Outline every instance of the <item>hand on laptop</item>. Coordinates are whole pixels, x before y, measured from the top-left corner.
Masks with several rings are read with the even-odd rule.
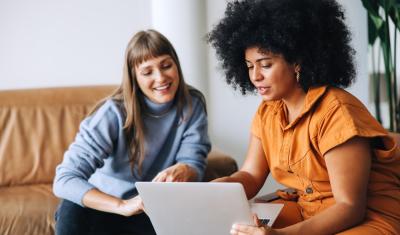
[[[126,200],[122,200],[120,204],[119,205],[119,209],[120,213],[119,214],[126,216],[130,216],[142,213],[144,212],[144,207],[143,202],[140,196],[136,196],[136,197]]]
[[[164,170],[157,174],[155,178],[151,181],[156,182],[180,182],[193,181],[197,178],[197,173],[193,168],[186,164],[182,163],[178,163]]]
[[[258,218],[256,214],[253,215],[255,226],[251,225],[239,224],[234,224],[230,232],[233,235],[272,235],[274,234],[271,228],[267,226],[262,224]]]

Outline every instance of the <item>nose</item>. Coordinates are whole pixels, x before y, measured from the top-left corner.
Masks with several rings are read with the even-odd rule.
[[[155,73],[154,78],[156,81],[162,83],[166,78],[166,77],[163,71],[161,70],[157,70]]]
[[[252,72],[251,70],[250,79],[254,82],[255,82],[263,80],[263,76],[261,72],[260,73],[260,69],[259,66],[254,66]]]

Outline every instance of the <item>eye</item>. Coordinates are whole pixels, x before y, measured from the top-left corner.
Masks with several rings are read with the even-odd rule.
[[[267,69],[271,67],[273,65],[270,63],[266,64],[262,64],[261,67]]]
[[[252,64],[248,63],[246,63],[247,69],[250,70],[254,68],[254,66]]]
[[[172,63],[165,63],[161,65],[161,68],[165,70],[171,68],[172,67]]]
[[[146,76],[148,76],[152,74],[152,71],[150,70],[143,70],[145,71],[141,71],[141,75]]]

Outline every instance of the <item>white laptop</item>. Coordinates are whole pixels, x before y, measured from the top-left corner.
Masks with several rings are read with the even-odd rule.
[[[254,224],[252,214],[252,208],[247,199],[242,185],[238,183],[196,183],[192,182],[178,183],[136,182],[136,186],[145,206],[145,210],[151,221],[157,234],[160,235],[222,235],[229,235],[233,223]],[[260,216],[259,212],[265,212],[260,219],[268,225],[272,225],[282,206],[281,204],[257,204],[252,205],[255,212]]]

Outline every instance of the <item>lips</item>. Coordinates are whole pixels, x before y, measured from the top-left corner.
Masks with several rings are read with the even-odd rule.
[[[172,83],[169,83],[167,84],[153,88],[155,91],[165,91],[169,89],[171,87]]]
[[[260,95],[264,95],[267,94],[267,93],[270,89],[270,87],[257,87],[258,92]]]

